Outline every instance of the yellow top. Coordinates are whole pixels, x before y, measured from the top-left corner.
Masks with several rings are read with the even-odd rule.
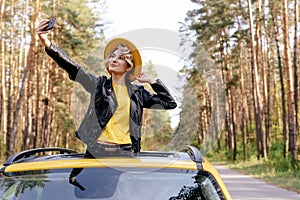
[[[126,144],[131,143],[131,141],[129,131],[130,103],[130,99],[128,94],[127,87],[121,85],[113,84],[113,86],[116,97],[118,104],[118,106],[115,112],[104,129],[98,140],[120,144]]]

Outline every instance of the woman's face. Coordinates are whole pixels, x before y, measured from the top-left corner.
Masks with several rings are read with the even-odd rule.
[[[119,51],[115,51],[109,56],[108,63],[108,69],[110,73],[115,73],[121,75],[125,74],[126,73],[131,69],[128,64],[126,60],[124,55],[119,55],[121,54],[117,52]]]

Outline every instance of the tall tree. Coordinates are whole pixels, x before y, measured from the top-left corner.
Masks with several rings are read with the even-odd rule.
[[[279,31],[278,21],[277,17],[277,13],[280,12],[278,5],[274,2],[270,4],[270,13],[272,21],[272,26],[274,30],[274,38],[276,46],[277,58],[278,67],[279,71],[279,75],[281,92],[281,102],[282,114],[281,118],[282,122],[282,130],[284,138],[284,156],[287,157],[288,151],[288,139],[287,120],[286,101],[284,77],[284,74],[282,62],[282,58],[280,50]]]
[[[295,0],[294,1],[294,37],[293,62],[294,82],[294,101],[295,117],[294,115],[295,123],[295,130],[293,134],[291,136],[291,145],[292,159],[293,164],[296,164],[298,159],[298,138],[299,130],[298,113],[299,109],[298,108],[298,80],[299,82],[298,75],[298,64],[297,60],[298,56],[298,34],[299,10],[299,1]]]
[[[295,139],[297,143],[296,139],[298,134],[296,124],[297,126],[296,111],[296,106],[297,102],[295,102],[295,97],[294,80],[294,70],[298,69],[296,67],[293,71],[293,69],[291,61],[290,46],[289,21],[288,2],[287,0],[283,0],[282,2],[283,8],[283,32],[284,56],[284,60],[286,69],[287,91],[288,114],[289,139],[289,148],[292,153],[293,162],[297,161],[297,145],[295,145]]]
[[[74,131],[75,127],[72,116],[71,109],[73,101],[73,84],[68,78],[67,74],[60,69],[54,61],[53,61],[45,54],[44,49],[40,43],[35,32],[35,27],[42,18],[48,18],[52,16],[56,16],[58,20],[54,29],[49,35],[52,39],[53,43],[57,44],[67,52],[72,58],[81,63],[85,63],[92,49],[104,39],[102,21],[100,18],[103,5],[100,0],[94,1],[82,1],[77,0],[72,2],[59,0],[51,2],[52,8],[49,9],[49,0],[28,1],[12,0],[9,6],[7,1],[0,1],[0,33],[1,37],[6,38],[0,42],[1,64],[1,111],[0,118],[1,156],[5,155],[8,156],[17,151],[24,149],[57,145],[80,149],[81,145],[75,145],[76,137],[69,137]],[[93,65],[99,66],[102,60],[92,60]]]
[[[7,108],[6,110],[7,104],[6,105],[7,101],[6,102],[7,96],[7,91],[5,86],[6,84],[6,78],[5,55],[5,43],[3,39],[1,39],[0,44],[0,63],[1,69],[0,73],[1,77],[1,83],[0,87],[1,91],[0,102],[0,139],[0,149],[4,149],[2,150],[0,152],[0,157],[4,156],[3,154],[5,148],[6,150],[6,143],[7,123]],[[0,36],[1,38],[5,38],[5,26],[4,26],[6,18],[4,18],[5,10],[6,12],[6,7],[5,0],[1,0],[0,7]]]
[[[10,42],[9,49],[9,59],[8,68],[6,69],[7,73],[7,76],[5,77],[7,81],[7,91],[8,96],[7,101],[7,135],[6,150],[6,154],[7,156],[14,152],[16,148],[16,141],[17,137],[15,133],[13,132],[12,131],[12,117],[14,101],[13,102],[14,98],[13,99],[14,94],[12,90],[13,86],[13,75],[12,71],[14,71],[15,62],[14,58],[15,54],[14,49],[15,46],[13,45],[14,41],[13,42],[14,38],[15,30],[13,24],[14,24],[14,20],[13,16],[15,15],[15,9],[16,5],[14,0],[11,1],[10,12],[10,25],[9,34],[10,32],[9,39],[9,44]]]
[[[266,38],[263,34],[264,30],[264,23],[265,19],[264,15],[265,11],[264,9],[265,5],[263,5],[262,0],[258,0],[257,3],[257,17],[256,34],[256,59],[258,71],[261,78],[260,79],[262,80],[260,86],[258,86],[262,88],[262,101],[261,105],[262,119],[263,120],[262,125],[262,131],[259,139],[261,144],[261,154],[266,160],[267,158],[267,135],[269,131],[269,125],[268,127],[269,122],[268,117],[269,119],[268,112],[268,82],[267,84],[268,73],[266,61],[265,48]]]
[[[262,104],[261,97],[259,76],[257,62],[256,64],[257,55],[255,49],[255,40],[254,36],[255,36],[253,24],[252,5],[251,1],[249,0],[248,1],[248,12],[250,29],[251,41],[250,39],[251,47],[251,57],[252,75],[253,81],[252,79],[253,91],[253,95],[255,119],[256,128],[257,150],[257,156],[259,160],[260,156],[264,156],[262,153],[263,148],[262,147],[261,139],[260,138],[264,135],[263,131],[262,122]]]

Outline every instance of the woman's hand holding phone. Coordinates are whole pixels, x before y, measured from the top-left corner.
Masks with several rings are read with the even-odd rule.
[[[36,29],[36,33],[37,33],[41,41],[46,48],[50,48],[51,44],[51,41],[47,38],[47,34],[49,30],[53,29],[54,26],[56,21],[56,18],[53,18],[49,20],[45,20],[45,19],[41,21],[38,25]]]
[[[49,21],[48,26],[41,30],[43,31],[47,31],[53,29],[54,26],[56,21],[56,20],[55,16],[53,19],[52,17]]]

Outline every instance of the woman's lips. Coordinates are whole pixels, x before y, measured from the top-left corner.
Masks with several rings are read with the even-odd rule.
[[[113,64],[113,63],[109,65],[112,67],[118,67],[118,65],[117,64]]]

